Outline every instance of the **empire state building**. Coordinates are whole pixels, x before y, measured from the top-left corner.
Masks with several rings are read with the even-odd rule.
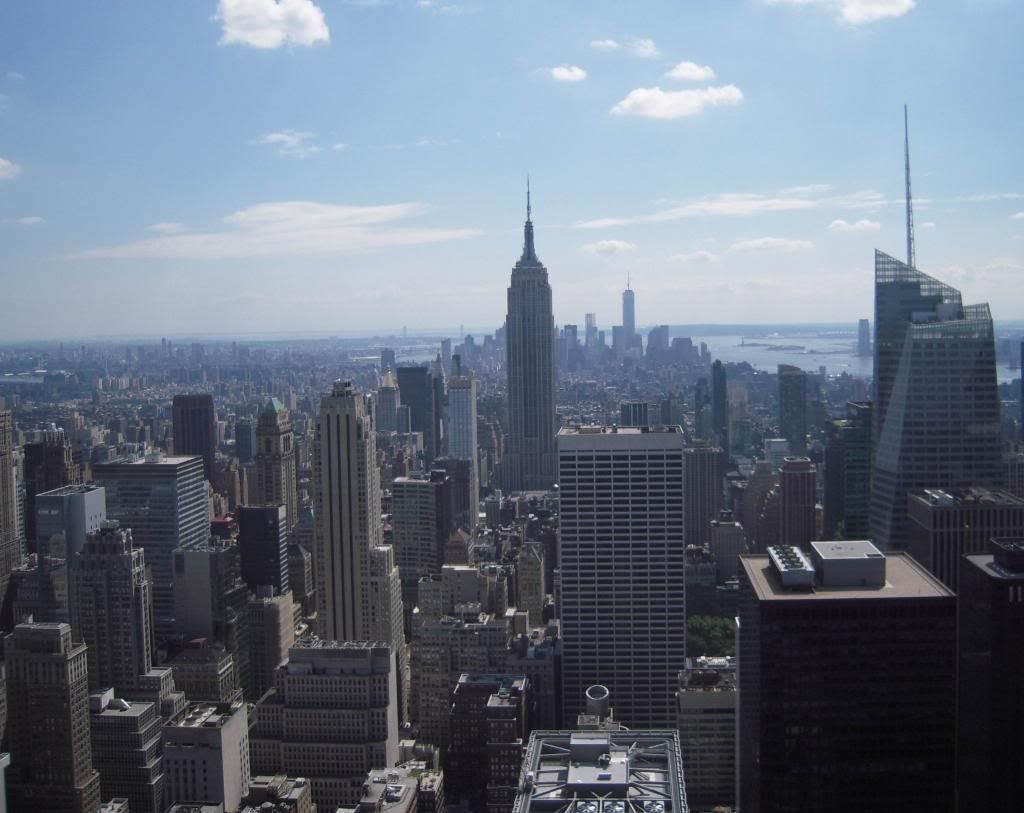
[[[509,411],[509,445],[503,460],[503,486],[506,491],[550,489],[555,481],[555,413],[553,351],[554,327],[551,290],[547,270],[536,256],[528,186],[523,252],[513,270],[507,296],[506,338]]]

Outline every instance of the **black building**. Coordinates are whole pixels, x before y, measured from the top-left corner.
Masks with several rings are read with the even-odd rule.
[[[238,508],[236,516],[239,528],[238,544],[241,561],[242,578],[253,592],[259,585],[272,585],[278,595],[289,589],[288,536],[289,534],[286,505],[270,505],[266,506],[242,506]]]
[[[175,395],[172,404],[174,451],[176,455],[197,455],[203,458],[205,480],[213,480],[217,442],[216,426],[217,420],[212,394],[199,394]]]

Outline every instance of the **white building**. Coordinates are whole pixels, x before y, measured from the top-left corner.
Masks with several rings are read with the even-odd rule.
[[[225,810],[236,810],[248,789],[250,775],[248,718],[246,705],[240,701],[228,704],[195,703],[188,706],[181,718],[163,728],[164,767],[167,779],[167,798],[176,801],[201,801],[222,803]]]

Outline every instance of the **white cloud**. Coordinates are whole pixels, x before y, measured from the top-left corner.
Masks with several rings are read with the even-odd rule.
[[[583,245],[582,250],[586,253],[599,256],[611,256],[626,253],[636,249],[636,245],[631,242],[621,240],[607,239]]]
[[[308,46],[330,42],[330,35],[322,9],[310,0],[219,0],[215,19],[222,24],[221,44],[239,44],[261,49],[275,49],[285,44]]]
[[[573,65],[562,65],[551,68],[549,72],[550,78],[559,82],[578,82],[583,80],[587,77],[587,73],[583,68]]]
[[[632,55],[641,58],[654,58],[659,57],[660,53],[656,45],[652,39],[644,38],[635,38],[627,42],[627,48]]]
[[[858,26],[905,15],[915,7],[915,0],[764,0],[769,5],[782,5],[798,7],[818,7],[830,10],[838,16],[840,20],[850,25]]]
[[[611,114],[638,116],[664,120],[700,115],[708,106],[737,105],[743,98],[742,92],[734,84],[693,90],[665,91],[659,87],[634,89],[611,109]]]
[[[1010,219],[1015,220],[1024,221],[1024,211],[1018,212],[1010,216]]]
[[[349,149],[349,145],[344,143],[339,142],[332,145],[330,150],[338,152],[345,151]]]
[[[709,66],[702,66],[690,61],[684,61],[677,64],[669,71],[665,75],[670,78],[682,81],[691,81],[695,82],[712,80],[716,78],[715,71]]]
[[[5,79],[12,81],[21,81],[25,79],[24,75],[19,72],[14,71],[10,71],[5,74]]]
[[[1011,192],[1004,192],[1000,193],[985,193],[962,196],[955,198],[960,201],[971,202],[987,202],[999,200],[1016,200],[1024,197],[1021,193]]]
[[[336,205],[307,201],[283,201],[259,204],[243,209],[224,218],[225,227],[217,231],[166,235],[124,244],[90,249],[75,254],[72,258],[217,260],[259,257],[362,253],[387,248],[428,244],[472,237],[480,234],[478,230],[466,228],[409,227],[400,222],[430,211],[428,206],[415,202],[373,206]]]
[[[159,222],[146,226],[147,230],[164,235],[168,235],[179,234],[188,231],[188,227],[184,224],[179,222]]]
[[[873,232],[881,229],[881,223],[876,221],[865,219],[858,220],[854,222],[849,222],[843,219],[836,219],[831,222],[828,228],[832,231],[843,232]]]
[[[618,41],[611,39],[605,39],[603,40],[599,40],[591,41],[589,46],[593,49],[603,51],[616,51],[621,49],[622,45]]]
[[[924,230],[928,230],[936,228],[936,223],[931,221],[924,221],[916,224],[916,228]]]
[[[804,240],[773,237],[763,237],[754,239],[742,240],[731,245],[727,251],[733,253],[777,252],[788,253],[796,253],[811,250],[814,244],[810,241]]]
[[[288,129],[280,131],[268,133],[256,139],[253,143],[260,145],[276,146],[278,155],[303,158],[320,151],[320,147],[312,143],[315,133],[298,131]]]
[[[720,262],[720,256],[712,252],[704,250],[699,250],[693,252],[676,254],[671,256],[669,260],[674,263],[683,264],[716,264]]]
[[[419,8],[430,11],[437,14],[451,16],[461,15],[466,10],[462,7],[454,4],[444,4],[435,0],[417,0],[416,5]]]
[[[38,216],[22,216],[24,217],[12,218],[7,218],[2,222],[26,226],[33,226],[45,223],[45,218]]]
[[[10,179],[16,177],[21,171],[21,167],[17,164],[10,160],[0,157],[0,180]]]
[[[872,189],[840,195],[821,195],[831,189],[826,184],[785,189],[773,195],[754,193],[726,193],[678,203],[648,214],[620,217],[608,217],[576,222],[574,227],[588,229],[617,227],[639,223],[658,223],[704,216],[723,216],[742,217],[774,212],[796,211],[831,207],[861,211],[878,209],[887,205],[884,196]]]

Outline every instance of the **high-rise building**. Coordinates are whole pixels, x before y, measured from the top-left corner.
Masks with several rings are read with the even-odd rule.
[[[273,684],[274,674],[278,666],[287,658],[287,654],[295,639],[295,614],[291,590],[274,596],[269,588],[261,587],[255,596],[249,599],[248,616],[250,655],[249,683],[243,687],[245,696],[253,703]]]
[[[380,368],[382,372],[389,370],[395,371],[396,367],[396,354],[394,349],[388,348],[382,348],[380,352]]]
[[[707,546],[710,542],[711,522],[717,519],[722,506],[723,483],[722,450],[705,442],[685,448],[683,458],[684,464],[683,492],[685,499],[685,545]]]
[[[955,629],[956,596],[906,554],[884,555],[870,542],[812,542],[811,559],[794,545],[771,547],[767,555],[741,555],[738,648],[739,721],[739,807],[746,813],[803,810],[861,813],[868,810],[953,811],[954,805]]]
[[[908,552],[951,590],[956,591],[964,555],[986,553],[992,538],[1024,538],[1024,500],[1005,491],[981,488],[949,489],[928,489],[910,494],[908,500],[909,539]]]
[[[289,526],[286,505],[279,504],[259,506],[240,506],[236,513],[239,530],[237,543],[240,555],[242,576],[251,591],[255,591],[258,586],[265,585],[272,586],[278,595],[289,590],[288,565]]]
[[[43,433],[42,439],[38,442],[24,444],[23,451],[24,510],[26,541],[30,552],[35,552],[36,536],[36,514],[35,501],[36,495],[66,486],[81,483],[81,468],[74,460],[70,441],[62,429],[51,428]]]
[[[472,810],[486,810],[490,813],[510,813],[518,782],[522,751],[530,729],[528,717],[529,699],[528,679],[522,675],[496,674],[461,674],[452,693],[450,719],[450,736],[445,765],[446,799],[454,801],[465,800]]]
[[[721,511],[717,520],[711,520],[710,543],[710,552],[716,564],[719,582],[731,581],[737,577],[739,565],[739,555],[744,552],[745,534],[743,526],[738,522],[734,521],[732,511]]]
[[[88,678],[86,645],[72,643],[71,626],[61,623],[28,623],[18,625],[5,642],[5,662],[7,705],[7,739],[12,763],[7,775],[7,799],[12,813],[28,813],[32,811],[66,811],[70,813],[95,813],[100,803],[100,776],[93,768],[90,742]]]
[[[13,417],[10,411],[0,410],[0,607],[5,600],[11,572],[21,564],[21,544],[17,531],[17,505],[15,485],[15,464],[13,454]]]
[[[176,688],[184,692],[190,702],[230,703],[243,699],[233,656],[219,643],[210,643],[208,639],[201,638],[190,641],[169,663],[172,670]]]
[[[638,810],[666,813],[688,813],[687,794],[684,782],[679,735],[675,729],[643,730],[532,731],[522,764],[521,780],[511,813],[548,813],[562,808],[572,798],[578,811],[615,811]]]
[[[249,727],[246,703],[191,703],[182,716],[162,729],[162,736],[168,799],[220,803],[224,810],[237,810],[243,796],[247,793],[250,778]]]
[[[70,560],[84,545],[87,535],[99,529],[106,518],[106,502],[104,489],[94,484],[83,484],[63,487],[36,495],[35,506],[36,516],[35,527],[37,552],[42,556],[51,556]]]
[[[807,419],[807,375],[801,368],[781,363],[778,367],[779,399],[779,431],[781,436],[789,441],[790,452],[795,455],[802,455],[806,453]]]
[[[554,326],[551,289],[547,270],[536,255],[528,193],[523,252],[513,270],[507,293],[506,333],[509,431],[507,446],[503,459],[503,490],[548,490],[555,482],[555,439],[556,423],[553,356]]]
[[[298,641],[288,652],[288,660],[276,669],[274,687],[258,702],[252,742],[252,769],[255,774],[304,776],[310,780],[314,803],[323,811],[357,804],[360,798],[366,772],[377,766],[395,766],[399,750],[395,658],[388,646],[372,643],[326,641],[313,637]]]
[[[729,430],[729,407],[726,374],[724,366],[720,360],[715,360],[712,365],[711,374],[711,427],[715,442],[721,449],[727,461],[730,447]]]
[[[399,431],[398,422],[398,409],[400,405],[400,398],[399,389],[391,369],[387,368],[384,372],[382,382],[379,388],[375,404],[376,414],[376,425],[377,431],[386,434]]]
[[[927,488],[999,487],[1002,474],[999,397],[996,374],[993,326],[988,304],[963,306],[960,292],[887,255],[875,251],[875,384],[874,415],[875,447],[870,516],[871,539],[884,549],[905,547],[908,541],[907,494]]]
[[[205,548],[209,533],[209,504],[207,487],[204,481],[202,457],[165,456],[154,452],[144,458],[120,460],[93,466],[94,479],[106,492],[107,517],[132,530],[133,544],[144,550],[147,565],[151,570],[154,624],[158,642],[175,635],[174,615],[175,611],[173,551],[178,548],[189,550]]]
[[[397,374],[401,406],[409,408],[410,431],[422,433],[425,463],[428,467],[430,462],[437,456],[440,450],[442,411],[434,375],[430,367],[424,366],[405,366],[397,368]],[[402,427],[398,427],[398,431],[402,431]]]
[[[286,509],[286,529],[290,532],[298,520],[298,509],[296,455],[292,426],[288,412],[277,398],[270,398],[260,411],[256,431],[257,445],[255,459],[256,486],[254,495],[250,494],[251,501],[256,504],[271,505],[284,505]]]
[[[810,542],[816,538],[816,468],[809,458],[787,456],[779,473],[780,509],[780,539],[783,544],[796,546],[806,551],[810,550]]]
[[[830,420],[825,423],[823,535],[826,539],[866,539],[869,535],[869,519],[872,442],[872,402],[847,402],[846,418]]]
[[[442,471],[432,471],[428,477],[400,477],[393,480],[391,504],[392,547],[402,583],[403,600],[410,609],[415,605],[419,579],[434,574],[440,574],[445,561],[445,546],[454,527],[454,482]]]
[[[101,692],[90,695],[90,729],[93,765],[100,774],[100,790],[102,799],[126,798],[131,813],[163,813],[168,805],[165,799],[166,782],[161,737],[162,721],[155,702],[129,702],[117,696],[114,689],[108,688]]]
[[[635,293],[628,285],[622,294],[622,325],[625,338],[625,344],[627,349],[633,346],[633,340],[636,335]]]
[[[175,394],[172,403],[174,454],[181,456],[197,455],[203,458],[204,478],[213,482],[215,471],[217,440],[217,418],[212,394]]]
[[[528,613],[528,626],[537,626],[543,624],[543,611],[547,594],[545,576],[544,547],[538,542],[526,542],[522,546],[516,560],[516,606],[520,611]]]
[[[701,656],[687,659],[686,669],[679,673],[679,690],[677,694],[677,724],[686,779],[687,802],[694,810],[709,810],[717,806],[736,808],[736,747],[737,695],[735,658]]]
[[[612,690],[620,718],[631,727],[666,725],[674,718],[674,698],[678,673],[685,663],[684,500],[684,439],[680,427],[666,427],[646,431],[628,428],[576,427],[561,429],[558,436],[560,503],[560,605],[563,642],[563,707],[566,720],[575,720],[587,687],[597,681]]]
[[[235,449],[240,465],[254,462],[256,451],[256,422],[250,418],[242,418],[235,422],[234,426],[235,444]]]
[[[458,372],[448,380],[448,443],[447,456],[470,461],[469,508],[469,519],[470,530],[476,527],[478,511],[479,491],[479,456],[477,426],[478,422],[477,407],[477,382],[472,374],[464,375]]]
[[[137,688],[139,676],[147,673],[153,667],[150,593],[143,550],[134,548],[131,529],[121,528],[117,521],[105,521],[100,529],[88,535],[84,545],[70,562],[70,614],[74,639],[88,645],[88,686],[94,691],[111,688],[121,697]]]
[[[646,401],[636,400],[628,400],[620,403],[619,425],[626,427],[646,427],[650,426],[649,412],[649,405]]]
[[[857,346],[858,352],[858,356],[864,358],[871,356],[871,342],[870,323],[868,319],[860,319],[858,323],[858,341]]]
[[[993,540],[989,552],[966,555],[961,564],[958,591],[958,742],[957,777],[960,808],[1005,813],[1019,809],[1024,792],[1024,701],[1020,689],[1020,677],[1024,672],[1024,649],[1020,644],[1021,630],[1024,626],[1024,540],[1019,537]]]

